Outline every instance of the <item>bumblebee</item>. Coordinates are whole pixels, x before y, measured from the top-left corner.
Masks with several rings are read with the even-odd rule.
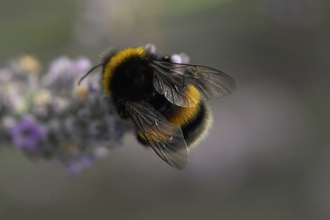
[[[158,55],[142,47],[138,47],[114,51],[104,56],[100,64],[94,67],[81,78],[80,82],[91,72],[96,68],[102,67],[102,80],[103,89],[106,95],[113,103],[120,117],[124,119],[130,118],[135,122],[137,139],[142,145],[150,145],[157,155],[174,168],[181,170],[185,168],[188,162],[188,151],[190,147],[204,135],[210,124],[211,114],[204,100],[220,98],[230,94],[236,89],[235,81],[228,75],[218,70],[204,66],[177,63],[173,63],[169,56]]]

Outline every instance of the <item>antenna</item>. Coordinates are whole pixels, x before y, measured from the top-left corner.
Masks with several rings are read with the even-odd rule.
[[[82,76],[78,83],[79,86],[81,82],[92,72],[99,67],[103,65],[102,63],[100,64],[99,64],[90,69],[84,76]]]

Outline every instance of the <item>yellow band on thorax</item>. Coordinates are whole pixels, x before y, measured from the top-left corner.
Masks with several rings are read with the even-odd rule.
[[[113,75],[115,68],[123,62],[123,61],[132,56],[142,56],[147,52],[142,48],[144,47],[138,47],[136,48],[128,48],[120,51],[111,57],[105,65],[103,73],[103,77],[102,81],[104,90],[107,96],[110,98],[112,94],[111,93],[111,89],[109,86],[109,84]]]

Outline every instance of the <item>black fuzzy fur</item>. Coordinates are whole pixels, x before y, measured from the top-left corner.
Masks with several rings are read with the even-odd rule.
[[[142,56],[136,55],[128,57],[116,67],[112,75],[112,77],[108,85],[112,94],[112,100],[116,107],[118,113],[124,120],[130,117],[125,108],[125,102],[147,102],[154,106],[156,110],[165,116],[177,108],[182,108],[171,103],[162,95],[158,94],[153,87],[153,70],[149,64],[154,60],[170,61],[168,56],[159,57],[153,54],[147,53],[147,56]],[[209,116],[205,103],[201,101],[198,106],[198,110],[195,116],[190,119],[187,123],[181,126],[182,133],[188,147],[200,137],[207,126]],[[104,56],[103,63],[103,72],[106,65],[117,52],[116,51]],[[137,140],[144,145],[148,145],[148,142],[142,138],[137,133]]]
[[[135,102],[148,101],[151,94],[155,93],[152,82],[153,78],[153,69],[149,65],[149,64],[153,58],[151,54],[146,55],[148,56],[142,56],[136,55],[128,57],[121,63],[115,67],[112,77],[108,85],[111,91],[112,95],[112,100],[117,107],[117,111],[122,118],[128,118],[129,116],[125,108],[125,102]],[[115,52],[110,55],[105,56],[103,70],[113,55],[117,54]]]

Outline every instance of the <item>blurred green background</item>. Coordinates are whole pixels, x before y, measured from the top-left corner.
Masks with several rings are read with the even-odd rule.
[[[208,136],[190,154],[190,164],[185,171],[174,170],[158,158],[155,153],[140,146],[132,135],[125,137],[124,146],[114,151],[106,158],[76,177],[68,177],[60,163],[53,161],[42,161],[32,162],[17,151],[1,147],[0,162],[0,219],[81,219],[238,219],[277,219],[330,219],[330,140],[329,135],[330,113],[330,90],[329,86],[330,58],[330,2],[326,0],[210,0],[170,0],[166,1],[138,0],[55,0],[0,0],[0,65],[4,66],[9,59],[28,52],[38,57],[46,69],[51,60],[61,55],[76,56],[85,55],[96,63],[101,52],[110,47],[126,47],[155,43],[158,51],[167,54],[185,52],[191,57],[191,63],[214,67],[231,75],[237,81],[237,92],[222,99],[209,102],[214,114],[214,122]]]

